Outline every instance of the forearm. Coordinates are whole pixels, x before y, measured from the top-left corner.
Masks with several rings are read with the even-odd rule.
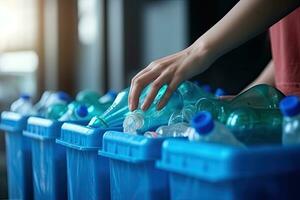
[[[280,19],[299,6],[300,2],[299,0],[240,0],[232,9],[229,13],[228,13],[216,24],[197,40],[191,47],[197,51],[199,49],[203,49],[203,45],[210,52],[211,56],[216,58],[224,54],[238,46],[251,38],[264,31]]]
[[[261,84],[267,84],[273,86],[275,85],[275,80],[274,67],[274,63],[272,59],[265,68],[257,78],[242,91],[244,91],[256,85]]]

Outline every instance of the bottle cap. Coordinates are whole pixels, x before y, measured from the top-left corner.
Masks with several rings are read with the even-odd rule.
[[[223,89],[219,88],[217,88],[215,92],[215,96],[217,96],[217,97],[226,95],[226,93]]]
[[[88,114],[88,109],[85,105],[81,105],[76,108],[76,113],[79,117],[83,118],[87,116]]]
[[[30,95],[26,94],[22,94],[21,93],[20,98],[24,100],[29,100],[31,98]]]
[[[194,129],[195,127],[195,129],[198,133],[203,135],[207,134],[213,130],[214,126],[214,122],[212,116],[209,112],[204,111],[199,113],[192,119],[191,124]]]
[[[115,99],[118,93],[117,92],[113,90],[109,90],[107,93],[107,95],[108,95],[113,99]]]
[[[212,91],[212,89],[210,85],[206,84],[205,84],[201,86],[204,91],[208,93],[211,93]]]
[[[199,86],[201,86],[201,81],[197,80],[194,80],[193,83]]]
[[[57,92],[57,94],[58,98],[64,101],[69,102],[71,101],[71,97],[66,93],[62,91],[61,91]]]
[[[291,117],[299,114],[300,112],[300,102],[299,97],[295,96],[288,96],[281,100],[280,105],[280,109],[284,116],[286,116]]]

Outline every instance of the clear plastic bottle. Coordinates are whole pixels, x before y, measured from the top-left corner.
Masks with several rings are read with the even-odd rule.
[[[57,92],[52,94],[51,95],[46,102],[45,105],[46,108],[50,106],[50,105],[59,104],[67,104],[71,101],[71,97],[66,93],[62,91]]]
[[[45,91],[42,95],[39,101],[35,104],[33,108],[37,115],[39,116],[43,113],[45,112],[46,108],[46,103],[52,94],[54,94],[54,92],[52,91]]]
[[[283,99],[280,103],[280,109],[284,116],[283,120],[282,129],[282,141],[283,145],[295,144],[299,144],[300,142],[300,101],[299,97],[295,96],[288,96]]]
[[[169,119],[168,124],[169,125],[180,123],[189,123],[193,117],[197,112],[197,107],[191,104],[189,105],[184,106],[182,110],[173,112]]]
[[[109,90],[106,94],[99,98],[99,102],[102,104],[111,104],[115,99],[117,95],[117,93],[113,90]]]
[[[147,131],[144,135],[144,136],[152,138],[165,137],[187,137],[186,133],[188,128],[189,128],[189,124],[184,122],[179,122],[181,123],[178,123],[166,126],[161,126],[154,131]]]
[[[31,101],[31,97],[30,96],[26,94],[22,94],[19,99],[12,103],[12,104],[10,108],[11,111],[14,112],[18,113],[22,115],[31,115],[33,111],[33,106]]]
[[[100,93],[94,91],[88,90],[83,90],[81,91],[77,94],[75,99],[76,99],[77,102],[80,102],[86,104],[87,106],[92,105],[98,103],[99,103],[99,98],[101,97]]]
[[[74,108],[70,108],[70,106],[68,110],[61,118],[60,116],[59,121],[80,121],[87,120],[91,119],[88,112],[88,108],[87,106],[78,104]]]
[[[114,126],[122,126],[125,117],[129,112],[128,104],[128,100],[129,88],[126,88],[118,94],[114,101],[111,105],[105,112],[100,115],[97,115],[92,118],[88,125],[89,127],[96,128],[100,128],[100,127],[104,128]]]
[[[47,109],[45,113],[44,117],[48,119],[57,120],[63,116],[68,110],[68,105],[66,104],[53,104],[55,105],[50,105]]]
[[[129,133],[145,132],[151,129],[152,128],[167,124],[169,120],[170,117],[174,111],[180,111],[183,107],[183,100],[181,95],[176,91],[173,93],[165,107],[160,110],[157,110],[156,107],[160,100],[164,94],[167,88],[167,86],[163,86],[159,91],[152,104],[147,111],[143,111],[139,109],[132,112],[127,115],[123,123],[124,132]]]
[[[205,98],[203,97],[210,98],[214,98],[214,95],[208,93],[203,89],[196,84],[193,83],[189,81],[185,81],[179,85],[178,90],[179,92],[182,96],[184,101],[184,105],[196,104],[195,103],[201,98]]]
[[[220,123],[213,120],[212,115],[208,112],[199,112],[192,120],[191,123],[192,127],[188,128],[188,129],[185,134],[188,135],[190,141],[195,141],[224,144],[231,145],[239,147],[244,147],[244,145],[236,139],[232,133],[223,125]]]
[[[44,104],[39,110],[38,114],[39,116],[48,118],[52,119],[53,117],[55,118],[57,117],[56,112],[57,114],[58,110],[62,111],[60,113],[64,110],[67,105],[71,100],[71,97],[66,93],[61,91],[59,92],[51,93],[50,95],[44,103]]]

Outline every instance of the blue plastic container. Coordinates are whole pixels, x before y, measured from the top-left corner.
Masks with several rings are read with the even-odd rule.
[[[60,135],[63,122],[57,121],[36,117],[29,117],[26,131],[23,132],[23,135],[31,139],[32,160],[33,172],[33,177],[34,199],[67,199],[67,194],[66,155],[66,150],[63,146],[56,144],[56,140]],[[77,123],[85,124],[88,122],[78,122]]]
[[[161,160],[157,162],[157,166],[170,172],[170,185],[171,199],[187,199],[191,200],[196,199],[230,200],[235,199],[264,199],[300,199],[299,187],[300,183],[300,145],[288,146],[260,146],[243,149],[220,145],[191,142],[186,141],[166,140],[163,145],[162,156]]]
[[[110,171],[111,193],[111,199],[123,199],[127,200],[140,199],[146,200],[155,199],[169,199],[168,174],[164,171],[155,168],[155,161],[161,158],[161,145],[165,138],[148,138],[138,135],[132,135],[121,132],[108,131],[103,135],[103,148],[99,152],[100,155],[108,157],[110,161]]]
[[[66,147],[67,167],[68,193],[68,198],[72,200],[79,199],[77,200],[86,199],[92,200],[105,199],[105,200],[110,199],[109,165],[108,163],[108,159],[104,157],[98,156],[98,151],[102,146],[102,138],[104,133],[108,130],[115,130],[119,131],[123,129],[120,127],[105,129],[95,129],[73,124],[65,123],[62,127],[61,137],[55,141]]]
[[[28,117],[25,117],[13,112],[2,112],[1,117],[0,129],[5,131],[6,153],[6,157],[8,176],[8,181],[9,199],[33,199],[32,169],[31,156],[30,141],[22,135],[23,130],[27,127],[27,121]]]

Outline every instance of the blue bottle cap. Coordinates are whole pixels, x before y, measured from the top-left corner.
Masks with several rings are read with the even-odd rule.
[[[207,134],[213,130],[214,126],[214,121],[212,117],[211,113],[207,112],[208,111],[203,111],[194,116],[191,122],[192,127],[196,129],[195,130],[200,134],[203,135]]]
[[[215,92],[215,96],[217,96],[217,97],[226,95],[226,93],[223,89],[219,88],[217,88]]]
[[[32,97],[30,95],[26,94],[22,94],[21,93],[20,98],[24,100],[28,100]]]
[[[108,95],[113,99],[115,99],[118,94],[117,92],[113,90],[109,90],[106,94]]]
[[[201,86],[201,81],[197,80],[194,80],[193,83],[199,86]]]
[[[83,105],[81,105],[76,108],[76,113],[79,117],[83,118],[87,116],[88,114],[88,110],[87,106]]]
[[[71,101],[71,97],[66,93],[62,91],[61,91],[57,92],[57,94],[58,98],[64,101],[69,102]]]
[[[288,96],[281,100],[280,105],[280,109],[284,116],[286,116],[291,117],[299,114],[300,112],[300,102],[299,97],[295,96]]]
[[[212,89],[210,85],[206,84],[201,86],[203,90],[207,92],[208,93],[212,93]]]

